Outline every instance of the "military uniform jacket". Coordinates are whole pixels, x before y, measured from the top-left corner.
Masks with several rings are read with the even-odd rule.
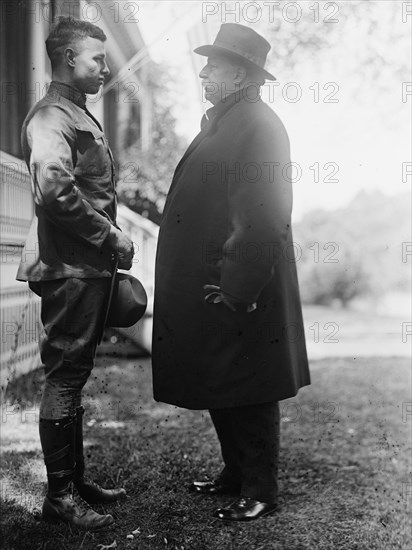
[[[189,147],[176,169],[166,203],[160,229],[156,261],[153,348],[153,379],[155,399],[191,409],[205,409],[243,406],[279,400],[294,396],[299,388],[310,383],[291,227],[292,190],[290,180],[290,156],[288,135],[278,116],[259,99],[249,100],[245,92],[230,96],[209,111],[209,120]],[[205,302],[204,284],[215,284],[235,300],[245,303],[257,302],[257,309],[248,314],[243,306],[234,313],[222,303],[214,304]]]
[[[45,97],[36,104],[27,115],[22,128],[22,149],[31,177],[33,195],[35,203],[35,216],[23,252],[17,275],[17,280],[30,281],[40,281],[71,277],[90,278],[110,276],[112,251],[106,241],[111,225],[116,223],[116,201],[113,160],[107,141],[99,124],[85,108],[85,95],[67,84],[52,82]]]

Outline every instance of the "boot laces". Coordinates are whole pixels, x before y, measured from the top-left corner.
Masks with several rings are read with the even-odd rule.
[[[78,485],[82,486],[88,486],[89,488],[93,488],[99,491],[101,491],[103,490],[101,486],[98,483],[91,479],[87,477],[83,477],[78,483]]]
[[[73,495],[73,500],[75,503],[79,508],[82,513],[82,515],[86,514],[89,510],[93,510],[93,508],[81,497],[76,488],[74,488]]]

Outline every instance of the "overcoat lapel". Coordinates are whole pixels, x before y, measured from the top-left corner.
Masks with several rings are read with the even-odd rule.
[[[197,147],[201,143],[208,133],[210,129],[212,120],[208,120],[202,127],[202,128],[198,135],[194,139],[191,143],[178,164],[175,170],[172,183],[170,190],[172,189],[173,185],[177,178],[176,177],[178,174],[184,163],[189,156]]]
[[[223,116],[243,95],[243,89],[240,92],[234,93],[229,96],[223,101],[218,104],[218,105],[207,110],[207,116],[203,115],[201,122],[201,130],[191,143],[178,164],[175,170],[169,191],[169,195],[175,186],[180,172],[185,162],[192,153],[200,144],[210,132],[215,130],[215,126]]]

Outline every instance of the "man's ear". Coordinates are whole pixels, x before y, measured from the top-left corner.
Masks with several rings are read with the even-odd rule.
[[[234,84],[238,85],[242,84],[245,79],[246,79],[247,73],[246,68],[242,66],[237,66],[236,69],[234,80]]]
[[[69,47],[64,50],[64,58],[68,66],[73,67],[75,66],[75,58],[76,54],[73,48]]]

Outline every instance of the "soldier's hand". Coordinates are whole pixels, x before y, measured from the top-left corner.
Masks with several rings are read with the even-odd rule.
[[[134,254],[134,250],[133,243],[129,237],[113,226],[112,225],[108,238],[110,243],[112,247],[115,251],[118,257],[118,269],[128,270],[132,267],[132,263]]]
[[[119,254],[118,259],[118,268],[123,270],[127,270],[131,269],[133,262],[133,260],[134,250],[131,258],[127,257],[123,257],[123,256]]]

